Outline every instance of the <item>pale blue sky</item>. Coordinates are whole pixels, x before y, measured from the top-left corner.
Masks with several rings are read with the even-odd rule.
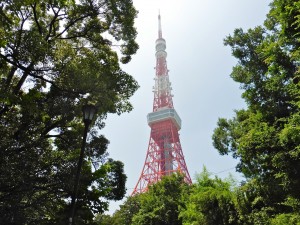
[[[241,98],[241,91],[238,84],[233,81],[229,76],[236,61],[231,55],[231,48],[223,46],[223,40],[227,35],[232,34],[235,28],[242,28],[246,30],[262,24],[269,9],[270,0],[133,0],[135,6],[139,12],[136,24],[138,34],[137,41],[141,47],[128,65],[123,66],[124,70],[130,74],[138,81],[140,88],[131,99],[134,108],[132,112],[118,116],[109,114],[105,127],[101,132],[111,141],[108,150],[111,157],[124,163],[127,176],[127,195],[130,195],[140,176],[146,155],[150,134],[150,129],[147,124],[146,115],[152,111],[153,97],[152,88],[154,84],[155,68],[155,41],[158,35],[157,20],[159,8],[162,20],[162,32],[167,44],[167,60],[170,80],[172,84],[174,106],[182,120],[182,128],[180,132],[181,144],[189,172],[193,180],[195,173],[201,172],[204,164],[210,172],[212,172],[223,178],[230,172],[240,181],[243,177],[235,172],[236,161],[229,156],[220,156],[213,147],[211,137],[219,117],[231,118],[234,114],[234,109],[240,109],[245,107],[245,103]],[[121,202],[111,203],[110,212],[114,211]]]

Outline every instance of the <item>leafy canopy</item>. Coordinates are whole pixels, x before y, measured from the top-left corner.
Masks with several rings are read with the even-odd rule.
[[[127,112],[132,109],[129,99],[139,86],[133,78],[120,68],[120,62],[127,63],[138,48],[135,38],[137,33],[134,27],[134,19],[137,14],[131,0],[56,0],[52,1],[18,0],[14,1],[2,0],[0,4],[0,133],[1,137],[0,150],[0,224],[65,224],[69,213],[69,206],[73,185],[73,181],[82,140],[83,126],[81,109],[84,104],[89,103],[95,104],[98,109],[97,114],[88,137],[88,141],[79,189],[76,213],[78,225],[86,221],[93,222],[94,213],[104,211],[107,207],[106,199],[118,200],[124,196],[126,179],[121,162],[108,159],[106,151],[109,141],[97,132],[104,126],[103,121],[108,113],[118,113]]]
[[[300,197],[299,193],[300,183],[299,175],[300,165],[300,110],[299,55],[300,20],[299,13],[300,1],[288,0],[273,0],[270,5],[270,10],[263,26],[256,27],[245,32],[241,29],[236,29],[233,34],[227,37],[224,41],[225,45],[231,47],[233,56],[237,59],[237,65],[233,68],[231,76],[234,81],[239,82],[243,92],[242,96],[247,104],[247,108],[235,111],[235,117],[231,119],[220,118],[213,135],[213,143],[221,155],[230,154],[235,158],[240,159],[237,169],[245,175],[247,183],[240,189],[244,189],[243,195],[248,195],[247,213],[252,214],[251,222],[257,224],[266,219],[270,223],[269,218],[275,214],[299,212],[299,204],[291,204],[290,198],[295,202],[299,202]]]

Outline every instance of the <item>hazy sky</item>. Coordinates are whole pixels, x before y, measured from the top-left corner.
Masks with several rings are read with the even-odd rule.
[[[106,127],[101,131],[110,141],[108,152],[113,159],[122,161],[125,165],[125,172],[127,176],[127,195],[131,194],[140,176],[145,159],[150,135],[150,128],[147,124],[146,115],[152,111],[153,97],[152,88],[154,84],[155,70],[155,41],[158,36],[158,10],[160,10],[162,23],[162,33],[167,45],[169,77],[172,84],[174,106],[182,121],[182,128],[180,132],[180,139],[187,166],[192,179],[194,179],[195,174],[201,172],[204,164],[210,172],[224,178],[231,172],[239,181],[243,179],[241,175],[235,172],[236,161],[230,156],[220,156],[213,147],[211,137],[219,117],[231,118],[234,114],[234,109],[245,108],[245,104],[241,97],[241,91],[238,84],[233,81],[229,76],[236,61],[231,55],[231,48],[223,46],[223,39],[233,32],[235,28],[242,28],[246,30],[262,24],[269,9],[268,5],[272,0],[133,0],[134,4],[139,13],[135,25],[138,32],[137,41],[140,47],[137,53],[128,65],[123,66],[124,70],[130,74],[138,81],[140,88],[131,99],[134,108],[132,112],[120,116],[110,115],[106,122]],[[110,212],[114,211],[121,202],[111,203]]]

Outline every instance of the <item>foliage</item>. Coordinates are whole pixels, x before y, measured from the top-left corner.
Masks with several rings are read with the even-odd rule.
[[[222,180],[216,176],[214,179],[210,178],[210,175],[204,166],[203,171],[197,175],[197,183],[193,185],[192,190],[185,201],[186,207],[181,210],[180,215],[182,219],[184,225],[197,225],[204,224],[208,225],[223,224],[238,224],[238,217],[237,212],[235,207],[234,180],[230,178],[226,180]]]
[[[96,224],[107,225],[111,225],[116,223],[113,223],[113,220],[111,216],[109,215],[102,214],[98,214],[95,219]]]
[[[281,214],[277,215],[274,219],[271,220],[271,224],[274,225],[299,225],[300,223],[300,215],[298,214],[299,215],[295,214],[291,214],[292,213],[288,214]]]
[[[240,160],[237,169],[245,175],[247,182],[240,190],[239,197],[243,203],[240,208],[244,213],[242,217],[250,224],[268,224],[271,217],[281,214],[286,215],[292,215],[297,212],[292,205],[286,204],[288,200],[299,201],[300,197],[299,193],[300,181],[298,172],[300,168],[300,91],[299,49],[300,21],[299,13],[300,1],[287,0],[274,0],[270,5],[270,10],[263,26],[259,26],[246,32],[241,29],[236,29],[233,35],[226,38],[224,43],[231,47],[233,55],[238,61],[231,74],[234,81],[239,82],[244,91],[242,95],[247,104],[247,109],[237,110],[233,119],[220,118],[213,135],[213,143],[221,155],[230,154]],[[285,217],[280,215],[277,219]]]
[[[182,196],[186,190],[187,186],[182,175],[177,174],[173,174],[168,176],[163,177],[161,181],[154,184],[150,186],[148,191],[140,195],[140,208],[137,214],[135,214],[132,220],[132,225],[179,225],[183,223],[179,217],[179,207],[184,204],[182,201]]]
[[[114,224],[132,224],[133,217],[138,213],[141,207],[141,199],[140,195],[136,195],[134,196],[129,196],[126,200],[123,205],[121,205],[119,210],[114,213],[113,218]]]
[[[237,209],[236,190],[235,192],[236,185],[234,179],[230,177],[224,180],[217,177],[211,179],[209,172],[204,168],[203,172],[197,175],[197,183],[189,186],[184,181],[182,176],[178,174],[173,174],[169,176],[165,176],[162,180],[150,186],[147,192],[129,197],[111,217],[107,217],[105,221],[110,221],[115,225],[121,225],[125,224],[132,225],[165,225],[179,225],[183,224],[187,225],[210,224],[239,224],[239,217]],[[102,219],[102,214],[97,216]]]
[[[109,141],[97,133],[104,125],[103,121],[108,113],[120,113],[130,111],[132,107],[128,100],[138,87],[133,77],[121,70],[119,62],[127,63],[138,47],[135,41],[136,31],[133,25],[136,13],[131,0],[86,0],[76,1],[72,0],[40,1],[31,0],[21,1],[12,1],[2,0],[0,4],[0,133],[1,137],[0,150],[0,224],[65,224],[70,212],[69,205],[84,126],[82,122],[81,107],[87,103],[94,103],[98,108],[97,117],[89,134],[78,194],[76,224],[91,223],[95,213],[104,211],[107,207],[107,199],[120,200],[125,194],[125,177],[122,163],[108,158],[106,151]]]
[[[184,177],[179,174],[173,174],[168,176],[164,176],[161,181],[156,182],[150,186],[147,192],[128,197],[126,201],[120,207],[111,217],[112,224],[117,225],[121,225],[125,224],[132,225],[176,225],[182,224],[181,218],[179,218],[179,214],[180,208],[184,207],[184,197],[188,192],[188,185],[184,181]]]

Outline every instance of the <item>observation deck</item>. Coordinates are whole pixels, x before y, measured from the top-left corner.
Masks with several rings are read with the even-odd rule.
[[[149,113],[147,116],[148,125],[151,126],[152,124],[171,119],[179,131],[181,128],[181,120],[175,109],[171,108],[164,108],[166,109],[162,109],[155,112]]]

